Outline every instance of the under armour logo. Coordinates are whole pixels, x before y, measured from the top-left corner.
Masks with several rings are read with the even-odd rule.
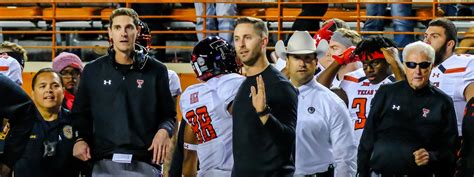
[[[393,110],[397,109],[395,110],[400,110],[400,105],[396,106],[398,105],[393,105],[392,108]]]
[[[433,73],[432,77],[440,78],[439,77],[440,73]]]
[[[317,47],[322,40],[322,37],[318,34],[315,39],[316,43],[316,45]]]
[[[423,115],[422,116],[426,118],[428,113],[430,112],[430,110],[425,108],[423,108]]]
[[[138,85],[137,84],[137,88],[142,88],[142,83],[143,85],[144,81],[145,80],[137,79],[137,81],[136,81]]]
[[[104,80],[104,85],[111,85],[112,81],[110,80]]]

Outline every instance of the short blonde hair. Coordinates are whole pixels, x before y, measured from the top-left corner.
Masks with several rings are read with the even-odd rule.
[[[10,42],[8,41],[4,41],[0,46],[0,51],[3,52],[15,52],[21,55],[22,56],[24,61],[28,61],[27,51],[21,46],[15,43]]]
[[[345,28],[340,28],[335,31],[336,32],[341,33],[343,37],[348,38],[352,43],[355,47],[361,40],[362,42],[362,38],[361,35],[357,33],[357,31],[352,30]]]
[[[349,29],[350,29],[350,28],[346,22],[345,21],[338,18],[333,18],[329,19],[323,22],[322,26],[324,26],[328,23],[332,21],[334,21],[334,25],[333,26],[329,28],[329,30],[334,32],[335,31],[338,29],[344,28]]]
[[[244,23],[252,24],[254,28],[261,37],[266,36],[268,36],[268,28],[265,22],[261,19],[253,17],[241,17],[243,18],[238,18],[236,22],[236,26],[240,24],[246,24]]]

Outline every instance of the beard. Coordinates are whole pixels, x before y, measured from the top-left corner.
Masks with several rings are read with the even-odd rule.
[[[251,55],[250,55],[248,60],[246,61],[242,61],[242,63],[246,66],[252,66],[257,62],[261,55],[260,51],[252,51],[256,53],[251,53]]]
[[[439,50],[435,52],[435,57],[434,66],[436,66],[440,64],[443,60],[446,53],[447,46],[447,42],[449,41],[446,41]]]

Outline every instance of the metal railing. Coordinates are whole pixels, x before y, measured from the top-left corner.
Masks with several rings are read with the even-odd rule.
[[[72,30],[58,30],[57,23],[65,19],[69,21],[71,17],[63,17],[57,15],[58,3],[125,3],[126,7],[131,7],[131,3],[183,3],[206,2],[217,2],[243,4],[270,5],[277,9],[279,13],[278,15],[269,16],[265,15],[255,17],[266,19],[277,19],[273,21],[278,23],[276,30],[270,30],[270,34],[276,34],[278,41],[285,34],[293,32],[282,28],[282,22],[288,19],[322,19],[326,16],[308,16],[300,17],[296,15],[292,16],[282,16],[283,12],[287,5],[328,3],[333,4],[350,4],[355,5],[356,16],[338,17],[344,20],[351,20],[357,22],[355,30],[361,34],[424,34],[421,32],[405,32],[383,31],[361,31],[361,22],[367,19],[406,19],[423,21],[436,18],[437,8],[439,4],[454,4],[459,3],[474,4],[474,1],[468,0],[450,0],[446,2],[441,2],[436,0],[426,1],[405,0],[399,1],[391,1],[357,0],[345,1],[337,0],[328,2],[328,0],[312,1],[308,0],[296,1],[288,1],[278,0],[270,1],[244,0],[222,1],[198,0],[200,1],[184,0],[90,0],[0,0],[0,6],[8,6],[12,4],[49,4],[52,9],[52,14],[47,16],[43,15],[27,16],[16,16],[0,15],[0,20],[11,20],[26,21],[46,19],[50,22],[51,30],[1,30],[0,34],[51,34],[51,46],[24,46],[25,48],[44,49],[51,49],[52,57],[56,56],[56,49],[97,48],[97,46],[70,46],[58,45],[56,38],[58,34],[107,34],[107,30],[84,30],[80,31]],[[370,16],[362,15],[363,5],[369,3],[401,3],[422,4],[431,8],[431,16],[426,16],[420,17],[416,16],[408,17],[376,16]],[[205,23],[203,23],[203,30],[199,31],[195,30],[156,30],[151,32],[151,34],[184,34],[209,33],[225,32],[232,33],[232,31],[214,31],[206,30]],[[139,18],[163,18],[178,19],[186,16],[177,15],[146,15]],[[159,49],[192,49],[192,46],[152,46],[152,48]],[[209,18],[238,18],[243,16],[238,15],[232,16],[206,16],[205,7],[203,16],[196,15],[195,17],[204,19]],[[474,16],[468,16],[460,17],[458,16],[449,16],[445,18],[456,20],[463,20],[474,21]],[[108,19],[108,16],[92,15],[86,18],[99,20]],[[459,31],[458,35],[473,34],[463,31]],[[465,47],[462,49],[474,49],[474,47]],[[106,46],[98,46],[105,48]]]

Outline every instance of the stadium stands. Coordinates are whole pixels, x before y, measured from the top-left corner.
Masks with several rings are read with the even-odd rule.
[[[164,18],[171,19],[166,25],[166,30],[152,31],[152,35],[161,34],[167,34],[167,46],[152,46],[152,48],[165,48],[167,55],[175,61],[186,61],[193,46],[197,39],[195,27],[196,17],[192,0],[54,0],[0,0],[0,41],[7,40],[18,43],[28,49],[30,61],[26,65],[23,77],[24,82],[23,86],[28,94],[31,90],[30,86],[32,75],[41,68],[52,66],[50,62],[55,55],[65,50],[76,53],[85,61],[89,61],[102,54],[108,45],[107,34],[108,18],[115,7],[120,4],[130,7],[132,3],[171,3],[174,8],[170,15],[152,16],[142,16],[142,18]],[[287,36],[286,34],[292,33],[291,29],[294,19],[298,18],[301,3],[312,3],[308,1],[300,2],[277,0],[236,0],[231,1],[238,4],[239,12],[238,16],[232,16],[228,18],[237,18],[241,16],[255,16],[268,21],[271,37],[271,42],[269,50],[273,50],[274,42]],[[331,2],[328,10],[323,17],[306,17],[327,19],[332,18],[340,18],[348,22],[349,26],[362,34],[377,33],[390,36],[395,33],[390,27],[391,23],[387,23],[387,30],[378,32],[365,32],[360,30],[366,18],[381,18],[388,19],[401,17],[370,17],[365,14],[365,3],[374,3],[375,1],[366,2],[366,0],[351,0],[345,1],[337,0]],[[438,0],[414,0],[406,3],[414,3],[413,8],[415,16],[410,18],[418,21],[417,27],[414,33],[420,35],[424,31],[426,22],[440,15],[437,8]],[[188,63],[167,63],[168,68],[174,70],[179,74],[183,89],[192,84],[196,83],[193,72]],[[459,38],[463,37],[468,29],[474,26],[474,17],[450,17],[459,29]],[[449,0],[454,4],[459,3],[464,0]],[[217,18],[217,16],[208,16],[202,18]],[[474,35],[474,31],[466,34]],[[34,62],[36,61],[48,61],[46,62]],[[473,47],[463,49],[474,49]]]
[[[189,7],[191,1],[180,1],[166,0],[162,1],[140,0],[122,0],[110,1],[90,0],[94,4],[89,4],[85,7],[81,6],[88,0],[61,0],[54,3],[44,0],[40,0],[30,4],[27,0],[5,0],[0,3],[0,40],[7,40],[16,41],[28,48],[40,50],[41,55],[35,55],[35,51],[30,53],[32,60],[46,61],[53,58],[56,53],[64,49],[80,51],[83,57],[92,48],[101,47],[106,47],[107,41],[106,30],[108,18],[114,7],[121,2],[130,7],[130,3],[171,3],[175,4],[171,14],[162,16],[145,16],[141,18],[171,18],[166,31],[152,31],[152,34],[171,34],[170,42],[175,45],[155,46],[151,48],[165,48],[169,51],[189,51],[196,40],[194,34],[200,31],[195,31],[194,26],[197,17],[193,8]],[[290,33],[289,29],[301,10],[298,5],[303,2],[261,1],[255,1],[235,0],[239,8],[239,16],[257,16],[268,21],[275,41]],[[388,19],[401,17],[369,17],[365,15],[365,1],[341,1],[337,3],[331,2],[330,7],[323,17],[305,17],[326,19],[333,18],[340,18],[351,23],[352,27],[362,34],[382,34],[389,35],[395,33],[390,30],[375,32],[365,32],[360,30],[364,20],[368,18],[381,18]],[[416,16],[411,18],[423,23],[439,15],[437,8],[437,1],[419,1],[413,1]],[[454,17],[456,25],[460,28],[461,37],[472,24],[473,17]],[[423,28],[421,23],[418,30],[414,33],[419,35]],[[208,16],[202,18],[217,18],[217,16]],[[178,54],[171,53],[172,58]],[[237,18],[238,16],[232,16],[228,18]],[[454,0],[449,3],[456,3]],[[85,45],[76,45],[80,43]]]

